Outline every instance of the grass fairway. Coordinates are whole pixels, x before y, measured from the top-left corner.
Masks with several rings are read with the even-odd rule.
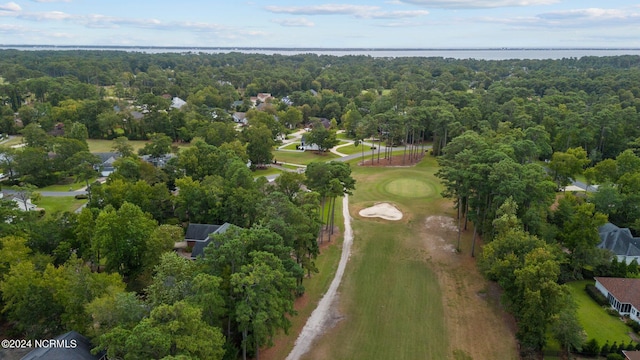
[[[434,175],[436,162],[428,156],[418,166],[409,168],[361,167],[352,164],[353,176],[357,179],[356,190],[349,201],[355,236],[352,255],[341,285],[336,317],[342,318],[317,341],[312,351],[303,358],[310,359],[517,359],[513,331],[508,328],[493,298],[487,295],[488,284],[477,271],[474,260],[469,256],[469,242],[471,231],[465,232],[461,255],[449,250],[457,238],[449,225],[453,210],[450,202],[440,198],[441,187]],[[358,211],[378,202],[391,202],[404,213],[403,220],[396,222],[358,216]]]
[[[592,299],[588,295],[584,289],[586,284],[594,284],[595,282],[590,280],[572,282],[567,284],[578,306],[578,317],[587,334],[588,339],[595,338],[600,345],[604,345],[607,340],[611,345],[615,342],[628,344],[631,339],[628,335],[632,330],[616,317],[609,315]]]

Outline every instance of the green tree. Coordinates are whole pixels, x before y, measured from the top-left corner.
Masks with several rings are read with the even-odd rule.
[[[117,210],[108,205],[96,218],[95,233],[93,237],[94,243],[105,259],[105,271],[116,271],[128,278],[138,275],[144,270],[145,256],[150,249],[149,244],[149,238],[153,231],[157,227],[156,222],[140,210],[138,206],[126,202]]]
[[[305,142],[308,144],[316,144],[320,151],[326,151],[340,143],[336,136],[335,130],[329,130],[324,127],[322,123],[318,122],[315,122],[311,131],[307,132],[305,135]]]
[[[137,152],[141,155],[149,155],[154,158],[158,158],[170,152],[171,152],[172,139],[168,136],[162,133],[153,133],[149,135],[150,143],[148,143],[141,149]]]
[[[272,340],[278,328],[287,332],[291,325],[288,316],[295,314],[293,307],[293,291],[295,287],[295,281],[285,270],[281,260],[271,253],[263,252],[253,252],[249,255],[252,259],[250,263],[241,267],[240,271],[231,275],[231,285],[234,293],[239,301],[235,310],[235,317],[242,335],[243,359],[247,360],[247,350],[251,349],[259,359],[259,347],[266,345],[272,345]]]
[[[242,134],[245,142],[247,143],[247,153],[253,166],[270,163],[273,158],[272,149],[275,144],[273,138],[273,134],[269,128],[263,125],[259,125],[255,126],[251,126],[244,129]]]
[[[117,137],[119,138],[114,139],[112,148],[115,152],[119,153],[121,157],[129,157],[133,155],[133,148],[131,144],[129,142],[128,138],[124,136]]]

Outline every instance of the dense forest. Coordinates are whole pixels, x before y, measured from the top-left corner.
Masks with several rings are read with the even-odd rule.
[[[555,335],[567,350],[582,348],[573,308],[562,283],[595,275],[637,276],[637,265],[628,267],[610,261],[610,255],[597,250],[598,227],[608,221],[640,231],[640,91],[640,56],[570,58],[558,60],[460,60],[437,58],[375,58],[364,56],[213,54],[152,54],[112,51],[0,51],[0,56],[0,133],[24,135],[25,148],[3,148],[0,162],[8,182],[27,194],[65,178],[91,179],[100,160],[88,150],[87,139],[114,139],[114,151],[121,155],[106,183],[90,185],[88,206],[78,214],[66,213],[42,218],[21,212],[8,202],[1,202],[0,277],[2,320],[16,336],[43,337],[73,329],[88,335],[113,358],[142,359],[184,355],[213,359],[259,356],[259,348],[270,344],[277,331],[288,329],[294,296],[304,293],[303,277],[316,271],[317,237],[326,212],[324,206],[355,187],[348,164],[334,162],[313,164],[305,174],[285,173],[270,186],[247,167],[271,162],[273,145],[292,129],[328,120],[331,131],[313,136],[328,137],[338,127],[356,141],[377,138],[396,146],[433,143],[432,154],[438,156],[445,195],[455,201],[460,229],[473,225],[474,236],[485,242],[478,264],[488,277],[503,286],[505,306],[517,317],[522,353],[537,353],[544,347],[548,328],[568,329]],[[214,239],[219,246],[207,247],[203,260],[194,262],[171,253],[174,243],[181,240],[187,223],[233,223],[232,229]],[[589,184],[600,184],[599,191],[587,196],[557,196],[557,191],[579,177]],[[163,168],[138,159],[129,140],[150,140],[141,153],[157,159],[172,151],[176,153]],[[237,132],[234,114],[245,113],[249,125]],[[262,93],[271,94],[264,103],[251,99]],[[171,145],[191,143],[178,153]]]

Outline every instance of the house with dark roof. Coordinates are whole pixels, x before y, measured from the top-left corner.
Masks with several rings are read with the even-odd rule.
[[[635,321],[640,323],[640,279],[630,278],[621,278],[595,277],[595,286],[609,301],[612,307],[617,310],[619,314],[628,316]]]
[[[70,331],[51,340],[42,340],[41,346],[31,351],[20,360],[107,360],[106,352],[101,352],[96,355],[91,354],[92,345],[88,338],[74,331]]]
[[[640,238],[634,237],[628,228],[621,228],[611,223],[607,223],[599,228],[599,233],[601,241],[597,246],[598,248],[610,250],[618,259],[619,262],[625,262],[629,264],[634,260],[640,262]]]
[[[115,171],[114,163],[120,156],[120,154],[115,152],[101,152],[97,153],[92,153],[97,156],[101,159],[101,163],[99,167],[99,171],[101,172],[101,176],[104,177],[108,176]]]
[[[200,256],[204,256],[204,248],[210,244],[213,235],[221,234],[227,231],[232,224],[228,223],[225,223],[221,225],[201,224],[195,224],[191,223],[188,227],[185,236],[185,241],[187,246],[192,248],[190,258],[195,259]]]

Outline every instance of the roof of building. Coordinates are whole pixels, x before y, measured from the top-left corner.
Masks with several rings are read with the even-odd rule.
[[[640,360],[640,351],[630,351],[622,350],[623,354],[627,360]]]
[[[210,234],[214,233],[221,225],[201,224],[194,224],[189,224],[185,235],[185,239],[190,240],[202,241],[206,240]]]
[[[637,309],[640,309],[640,279],[630,278],[597,277],[594,279],[604,286],[609,293],[613,295],[616,299],[622,303],[628,303],[632,305]]]
[[[184,100],[178,97],[173,97],[171,106],[170,107],[172,108],[179,109],[183,107],[183,106],[187,104]]]
[[[225,223],[222,225],[192,224],[189,224],[185,238],[187,240],[197,240],[192,250],[191,255],[192,258],[196,258],[199,256],[204,256],[204,249],[208,246],[211,241],[210,235],[217,234],[221,234],[227,231],[228,228],[233,225]],[[196,225],[190,234],[189,230],[193,225]],[[190,237],[188,236],[198,236],[198,238]]]
[[[55,360],[95,360],[103,358],[104,352],[97,355],[91,354],[92,345],[88,338],[74,331],[71,331],[58,336],[54,339],[62,341],[55,344],[61,346],[51,346],[38,348],[31,351],[20,360],[34,360],[38,359]]]
[[[607,223],[600,227],[599,230],[601,241],[597,246],[599,248],[611,250],[615,255],[634,256],[640,256],[640,238],[633,236],[628,228],[621,228],[611,223]]]

